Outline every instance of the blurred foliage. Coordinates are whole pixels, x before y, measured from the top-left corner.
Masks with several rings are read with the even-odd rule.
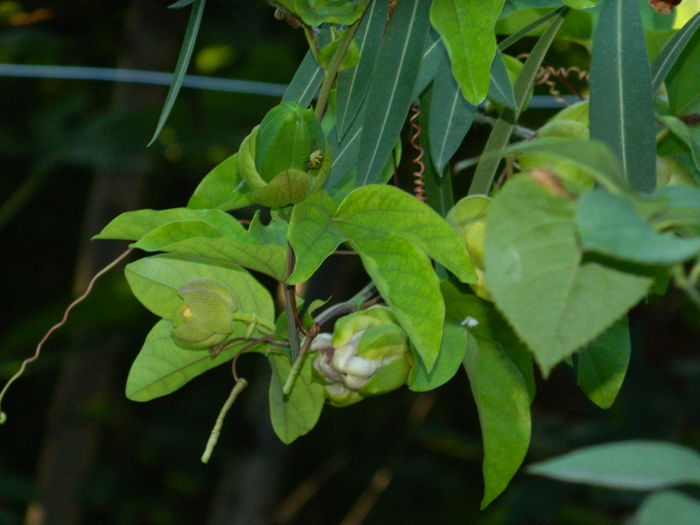
[[[327,408],[313,433],[287,448],[275,441],[268,423],[264,388],[269,372],[261,358],[249,357],[238,364],[252,385],[228,417],[216,452],[209,466],[199,463],[201,451],[230,383],[229,369],[217,369],[172,395],[146,404],[128,402],[120,389],[90,407],[85,417],[99,422],[102,431],[98,454],[81,494],[86,523],[170,525],[217,522],[215,500],[222,497],[233,508],[244,507],[253,490],[264,490],[265,510],[280,523],[338,523],[348,513],[379,468],[388,467],[392,481],[371,510],[365,523],[584,524],[622,523],[642,501],[640,494],[561,484],[520,474],[486,512],[477,511],[482,497],[480,429],[466,379],[461,375],[432,396],[399,391],[342,410]],[[13,213],[0,217],[3,252],[0,291],[5,299],[0,325],[0,377],[4,382],[70,300],[76,253],[85,233],[80,230],[93,173],[136,151],[144,151],[161,107],[133,114],[111,110],[112,84],[73,80],[1,78],[0,89],[0,211],[24,187],[26,191]],[[700,326],[696,310],[679,294],[671,293],[634,310],[632,318],[633,352],[630,370],[618,400],[608,412],[598,409],[577,390],[569,367],[559,366],[547,382],[538,381],[539,394],[533,408],[533,440],[526,464],[588,444],[629,438],[672,440],[700,449]],[[72,352],[89,360],[90,341],[121,335],[126,346],[114,374],[121,385],[152,319],[135,302],[118,274],[100,284],[21,382],[6,401],[11,421],[0,430],[0,525],[21,523],[27,506],[35,497],[38,454],[47,428],[47,414],[62,357]],[[205,173],[233,151],[276,100],[259,96],[183,90],[160,140],[146,152],[152,163],[144,205],[155,209],[182,205]],[[89,0],[0,1],[0,63],[114,66],[121,50],[126,3]],[[274,19],[272,10],[262,2],[228,2],[212,0],[205,14],[191,72],[245,79],[288,83],[306,50],[303,34]],[[353,262],[336,256],[323,266],[321,283],[311,283],[310,296],[345,298],[349,292],[348,273],[363,281]],[[554,64],[587,67],[588,51],[574,39],[557,41],[548,59]],[[289,499],[308,480],[318,480],[318,488],[290,521],[283,521]],[[459,153],[466,159],[481,149],[490,128],[476,125]],[[254,460],[270,465],[270,477],[246,478],[247,464]],[[552,114],[543,110],[524,125],[539,125]],[[428,414],[422,422],[410,415],[427,403]],[[184,31],[185,9],[175,16]]]

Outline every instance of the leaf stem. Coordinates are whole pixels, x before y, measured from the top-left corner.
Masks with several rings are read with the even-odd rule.
[[[248,383],[245,378],[239,378],[236,382],[218,415],[214,426],[211,431],[210,435],[201,458],[202,463],[208,463],[214,448],[218,441],[226,414],[229,411],[239,394],[247,387]]]
[[[295,382],[301,371],[302,366],[312,342],[316,335],[313,331],[310,335],[306,336],[300,349],[298,357],[295,360],[283,388],[283,396],[289,396]]]
[[[295,286],[282,282],[283,288],[287,326],[292,360],[296,360],[299,353],[300,343],[297,329],[295,301],[294,295],[295,293]],[[295,262],[293,248],[288,244],[287,263],[286,276],[289,277],[293,271]]]

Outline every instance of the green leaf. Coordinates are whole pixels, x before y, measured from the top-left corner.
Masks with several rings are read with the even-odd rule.
[[[698,13],[685,24],[665,45],[652,65],[652,91],[656,93],[664,81],[680,55],[697,30],[700,25],[700,13]]]
[[[430,19],[433,26],[442,37],[451,60],[453,74],[461,88],[465,99],[476,106],[485,99],[489,89],[489,80],[491,67],[496,51],[495,25],[505,0],[492,0],[488,2],[476,2],[457,0],[433,0],[430,12]]]
[[[372,75],[387,15],[387,0],[375,0],[370,6],[364,16],[355,36],[360,53],[360,61],[354,69],[342,72],[338,75],[337,88],[336,131],[339,138],[343,137],[353,121],[358,116],[358,112],[365,98]]]
[[[700,83],[700,70],[697,66],[700,61],[700,32],[696,31],[692,37],[678,57],[675,64],[667,75],[666,82],[670,111],[674,115],[680,117],[695,113],[700,113],[700,91],[697,87]]]
[[[654,210],[654,215],[649,219],[653,221],[656,228],[661,229],[679,226],[687,226],[692,228],[700,233],[700,188],[688,186],[665,186],[656,190],[652,196],[651,201],[663,203],[660,210]]]
[[[481,505],[482,509],[489,505],[506,487],[521,464],[528,449],[531,429],[528,392],[520,372],[507,355],[491,340],[468,334],[468,344],[464,364],[479,414],[484,450],[483,470],[485,489]]]
[[[516,105],[513,88],[508,71],[501,52],[497,50],[490,72],[490,84],[488,96],[496,102],[511,109],[515,109]]]
[[[230,156],[214,168],[204,177],[195,190],[188,202],[187,207],[191,209],[210,209],[233,210],[252,205],[249,195],[239,190],[241,180],[238,171],[237,153]]]
[[[425,42],[425,45],[413,92],[412,99],[418,98],[433,80],[442,61],[442,56],[446,54],[445,48],[441,38],[432,28],[430,28]]]
[[[398,3],[385,33],[367,94],[360,144],[361,153],[357,165],[357,184],[361,186],[378,182],[381,177],[382,170],[398,138],[411,103],[413,90],[429,26],[427,14],[429,4],[423,0],[403,0]]]
[[[350,244],[359,254],[365,269],[401,326],[407,334],[428,373],[434,368],[439,355],[444,317],[444,304],[440,292],[438,279],[427,256],[413,244],[402,237],[387,235],[379,237],[368,236],[360,234],[357,238],[350,237]]]
[[[514,127],[529,98],[530,91],[543,60],[561,25],[569,8],[563,8],[557,15],[547,29],[538,40],[531,52],[514,84],[514,92],[516,104],[516,111],[505,107],[493,128],[484,148],[482,158],[479,162],[469,189],[469,194],[488,194],[490,189],[500,161],[500,157],[494,156],[494,153],[500,154],[507,147]]]
[[[211,279],[227,285],[236,296],[239,303],[238,312],[254,314],[265,321],[272,321],[274,317],[274,308],[269,292],[246,271],[231,264],[209,262],[194,258],[186,258],[169,255],[158,255],[137,260],[126,266],[125,275],[134,295],[145,307],[158,316],[168,319],[173,317],[176,311],[183,303],[177,291],[184,284],[194,279]]]
[[[195,350],[183,348],[175,343],[170,334],[172,327],[170,320],[159,320],[148,334],[140,351],[133,363],[129,372],[126,385],[126,397],[133,401],[148,401],[172,393],[191,380],[205,372],[230,360],[240,350],[240,346],[233,346],[220,352],[215,358],[206,350]],[[248,328],[244,323],[237,323],[231,336],[246,336]],[[254,351],[264,351],[267,345],[263,344],[256,346]]]
[[[696,525],[700,511],[700,501],[685,494],[675,491],[665,491],[653,494],[646,498],[638,510],[635,521],[636,525],[665,525],[669,524],[678,525]]]
[[[593,262],[584,262],[578,244],[574,218],[576,209],[575,202],[555,195],[526,176],[518,176],[507,183],[494,199],[490,207],[485,239],[486,255],[486,282],[497,306],[534,354],[545,377],[555,365],[589,342],[622,316],[645,295],[653,281],[648,277],[624,272]]]
[[[282,98],[282,103],[295,101],[303,107],[308,107],[318,91],[323,78],[323,70],[318,64],[312,52],[308,51],[295,73]]]
[[[598,0],[562,0],[562,3],[572,8],[577,9],[584,9],[594,7],[598,2]]]
[[[503,52],[508,48],[549,20],[559,15],[559,14],[564,8],[559,8],[559,9],[551,11],[536,19],[532,22],[523,27],[503,40],[499,42],[498,49]],[[507,0],[501,15],[501,19],[505,16],[510,2]],[[556,6],[556,3],[551,4]]]
[[[446,221],[427,205],[409,194],[395,187],[380,185],[373,185],[358,188],[351,192],[340,205],[334,217],[335,222],[351,240],[366,239],[380,240],[387,235],[399,236],[414,244],[429,256],[456,275],[462,282],[475,282],[476,278],[472,264],[465,247],[459,235]]]
[[[221,232],[202,222],[176,222],[165,225],[152,231],[132,245],[146,251],[163,251],[181,255],[205,258],[213,262],[235,263],[271,276],[280,281],[285,279],[287,252],[284,223],[275,220],[269,226],[262,226],[257,213],[247,230]]]
[[[287,284],[298,284],[310,278],[327,257],[331,255],[341,243],[345,241],[345,236],[331,218],[336,210],[336,205],[327,193],[319,191],[297,204],[293,208],[288,231],[288,240],[294,250],[296,262],[294,270],[287,280]]]
[[[332,154],[332,158],[331,171],[325,183],[324,187],[329,193],[334,194],[338,188],[343,187],[346,180],[350,175],[354,179],[354,172],[348,173],[356,166],[362,132],[362,119],[358,117],[340,142],[336,140],[336,133],[332,130],[329,134],[329,143]]]
[[[429,391],[439,387],[451,379],[457,372],[464,357],[467,345],[467,334],[465,328],[456,323],[446,322],[443,328],[443,334],[439,353],[434,366],[431,371],[427,372],[423,365],[422,361],[416,361],[410,371],[407,383],[411,390],[417,392]]]
[[[623,318],[612,326],[579,352],[576,369],[578,386],[584,391],[591,401],[601,408],[606,409],[612,406],[625,378],[630,357],[630,340],[627,319]]]
[[[638,191],[651,191],[656,185],[656,154],[654,120],[654,103],[651,82],[651,74],[637,0],[607,0],[603,3],[593,41],[590,87],[590,108],[591,138],[603,141],[611,147],[621,161],[626,180]]]
[[[179,92],[189,64],[195,44],[201,21],[204,10],[206,0],[193,0],[190,16],[183,41],[177,61],[172,81],[167,94],[165,102],[154,133],[148,145],[149,146],[153,144],[159,135],[165,125]],[[181,7],[186,4],[176,5],[174,6]]]
[[[658,117],[658,120],[667,125],[670,130],[679,138],[680,138],[690,151],[696,169],[700,172],[700,126],[689,126],[677,117],[667,115]]]
[[[269,402],[270,416],[273,428],[276,434],[283,443],[289,444],[299,437],[307,433],[316,425],[324,405],[323,386],[312,379],[312,360],[307,357],[288,397],[283,395],[283,388],[291,370],[291,363],[289,357],[283,354],[270,353],[268,357],[272,370],[272,374],[269,391]]]
[[[623,197],[614,195],[604,190],[594,190],[587,193],[581,198],[576,216],[576,220],[583,249],[597,252],[620,260],[647,265],[666,265],[680,262],[696,257],[700,252],[700,237],[684,239],[670,234],[657,232],[638,213],[633,203]]]
[[[671,443],[639,440],[610,443],[583,448],[564,455],[531,465],[528,469],[529,473],[548,477],[562,481],[582,483],[605,487],[632,490],[656,490],[682,484],[693,484],[700,485],[700,455],[691,449]]]
[[[464,99],[459,86],[452,75],[447,57],[443,56],[433,85],[430,105],[429,134],[430,151],[435,169],[441,173],[460,145],[473,122],[477,107],[469,103]]]
[[[229,234],[239,231],[245,231],[235,219],[223,211],[219,210],[196,210],[185,208],[172,208],[174,209],[158,210],[145,209],[122,213],[105,226],[99,234],[92,239],[104,239],[137,240],[157,229],[172,223],[183,222],[200,222],[211,227],[213,230]]]

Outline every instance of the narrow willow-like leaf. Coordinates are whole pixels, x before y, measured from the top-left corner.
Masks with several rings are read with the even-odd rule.
[[[338,75],[337,86],[336,132],[339,139],[342,139],[359,110],[365,97],[372,76],[387,15],[387,0],[375,0],[365,14],[355,36],[360,54],[360,61],[355,67]]]
[[[409,108],[427,33],[429,26],[428,15],[429,3],[422,0],[403,0],[397,4],[383,39],[367,95],[360,145],[361,154],[357,166],[357,185],[361,186],[379,181],[384,166],[398,138]]]
[[[593,41],[590,87],[590,114],[591,138],[603,141],[611,147],[621,161],[625,176],[634,189],[640,191],[651,191],[656,185],[656,157],[654,107],[650,67],[647,55],[644,33],[637,0],[606,0],[602,6]]]
[[[695,258],[700,254],[700,237],[680,238],[668,233],[657,232],[637,211],[633,203],[626,198],[612,194],[604,190],[598,189],[587,193],[581,198],[576,217],[576,221],[582,247],[587,250],[596,252],[627,262],[650,265],[667,265]]]
[[[630,357],[630,340],[627,319],[626,317],[616,323],[579,352],[576,366],[577,382],[579,386],[592,402],[601,408],[606,409],[610,407],[615,400],[625,378]]]
[[[524,37],[528,35],[529,33],[556,16],[565,8],[560,8],[547,13],[526,26],[499,42],[498,47],[499,51],[504,51],[512,45],[516,43]],[[503,17],[506,8],[505,6],[501,16]]]
[[[685,24],[665,45],[652,65],[652,91],[656,93],[666,78],[667,75],[674,65],[677,59],[693,36],[700,25],[700,13],[698,13]]]
[[[666,79],[670,113],[678,117],[683,117],[695,113],[700,113],[700,91],[697,87],[700,82],[700,70],[697,66],[700,61],[700,34],[697,30],[678,57],[674,66],[669,72]]]
[[[434,168],[441,173],[460,145],[473,122],[477,107],[471,104],[464,99],[462,92],[451,71],[448,58],[443,55],[432,90],[431,103],[430,107],[429,134],[430,151]]]
[[[200,182],[188,202],[187,207],[191,209],[212,209],[233,210],[248,206],[252,204],[250,196],[239,189],[241,180],[238,169],[237,153],[230,156],[211,170]]]
[[[352,240],[364,239],[379,240],[389,235],[397,236],[406,239],[453,273],[464,282],[475,282],[474,269],[461,238],[451,226],[431,208],[411,195],[397,188],[383,185],[372,185],[355,189],[340,205],[333,219],[342,231]]]
[[[483,159],[478,163],[468,194],[488,194],[501,159],[488,155],[502,150],[508,145],[514,127],[527,101],[529,92],[544,58],[560,27],[569,8],[562,8],[549,27],[537,41],[514,84],[514,92],[516,104],[516,110],[505,108],[493,128],[484,149]]]
[[[339,245],[345,240],[345,236],[332,219],[333,215],[336,210],[336,205],[327,193],[320,191],[294,206],[289,224],[288,235],[289,242],[294,250],[296,262],[293,272],[286,281],[290,284],[298,284],[308,279],[314,273],[327,257],[331,255]]]
[[[680,139],[688,148],[698,173],[700,173],[700,129],[696,126],[688,126],[679,118],[669,115],[656,117],[668,127],[673,134]]]
[[[633,490],[654,490],[684,484],[700,485],[700,455],[691,449],[667,442],[639,440],[618,442],[592,446],[576,450],[567,454],[531,465],[527,470],[531,473],[564,481],[582,483],[604,487]]]
[[[470,103],[477,105],[485,99],[489,88],[489,73],[496,49],[495,25],[505,0],[491,0],[487,2],[476,2],[453,0],[433,0],[430,11],[430,19],[433,26],[441,36],[449,55],[454,76],[461,88],[464,96]]]
[[[500,51],[497,51],[490,72],[491,77],[489,91],[489,97],[500,104],[511,109],[515,109],[515,101],[513,87],[504,61]]]
[[[177,61],[172,81],[154,133],[148,145],[152,145],[158,137],[166,122],[173,107],[187,70],[192,55],[204,10],[206,0],[194,0],[183,42]]]
[[[646,498],[638,510],[634,523],[637,525],[665,525],[669,524],[678,525],[697,525],[698,516],[700,516],[700,501],[681,492],[669,490],[653,494]]]
[[[412,343],[427,373],[432,371],[438,358],[442,337],[445,312],[444,304],[439,288],[439,281],[427,256],[418,248],[406,239],[396,236],[367,237],[361,234],[356,238],[347,231],[352,246],[360,256],[364,267],[383,298],[387,303]]]
[[[356,165],[362,133],[362,124],[361,120],[358,116],[354,123],[344,136],[342,140],[338,142],[335,138],[335,131],[331,130],[329,137],[329,143],[332,154],[332,161],[330,174],[324,185],[325,189],[333,195],[337,187],[342,186],[349,173]]]
[[[272,370],[269,392],[269,406],[271,423],[276,434],[283,443],[289,444],[299,437],[307,433],[316,425],[324,405],[323,386],[313,380],[312,375],[311,359],[307,357],[289,395],[285,396],[283,392],[284,385],[291,371],[292,366],[289,357],[283,354],[270,353],[268,357]]]
[[[548,375],[555,365],[592,340],[619,319],[646,294],[652,283],[652,278],[614,269],[592,261],[584,262],[578,243],[575,221],[576,202],[559,196],[525,176],[519,176],[508,182],[494,198],[490,207],[485,237],[486,259],[486,282],[497,306],[521,338],[531,349],[544,375]]]
[[[414,99],[419,97],[433,80],[437,72],[442,57],[446,52],[441,37],[430,27],[426,40],[425,46],[418,73],[412,97]]]
[[[294,101],[305,107],[309,105],[315,96],[319,88],[323,78],[323,71],[316,61],[311,51],[308,51],[295,73],[282,98],[282,102],[287,102]]]
[[[457,373],[464,357],[467,346],[467,333],[464,327],[454,322],[446,322],[443,329],[443,334],[439,354],[431,372],[426,371],[421,361],[416,362],[412,368],[406,383],[412,391],[421,392],[435,389],[447,382]]]

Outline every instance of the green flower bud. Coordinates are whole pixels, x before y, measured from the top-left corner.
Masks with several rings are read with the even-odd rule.
[[[338,406],[347,406],[357,402],[368,396],[383,394],[401,387],[405,382],[412,364],[412,357],[409,350],[407,338],[388,308],[379,306],[351,314],[337,320],[333,336],[322,334],[314,341],[314,348],[320,350],[313,363],[316,374],[325,385],[324,393],[332,404]]]
[[[491,202],[491,198],[481,195],[470,195],[458,201],[448,213],[446,219],[462,236],[467,250],[474,265],[478,282],[469,284],[476,295],[484,300],[493,301],[486,286],[484,270],[485,266],[484,245],[487,213]]]
[[[172,320],[173,324],[171,335],[175,342],[182,346],[199,349],[222,343],[233,330],[233,314],[237,308],[238,303],[232,291],[224,284],[216,281],[205,279],[195,279],[187,283],[178,289],[178,293],[183,300],[183,304],[177,310]]]
[[[281,207],[301,201],[322,186],[330,170],[331,163],[330,149],[312,110],[304,108],[295,102],[289,102],[277,106],[268,112],[261,123],[241,143],[238,159],[239,172],[252,190],[252,198],[256,203],[273,208]]]

